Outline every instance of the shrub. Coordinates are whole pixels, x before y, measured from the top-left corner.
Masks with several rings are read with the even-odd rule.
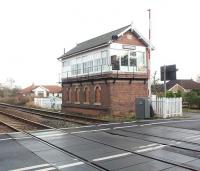
[[[183,97],[183,94],[179,89],[177,93],[175,93],[176,98],[177,97]]]
[[[36,105],[35,105],[33,101],[30,101],[26,103],[25,106],[31,108],[42,108],[40,107]]]
[[[1,98],[0,100],[1,102],[15,105],[24,105],[28,102],[32,100],[28,97],[25,97],[21,96],[19,97],[9,97]]]
[[[189,108],[200,108],[200,97],[196,91],[193,91],[186,93],[184,97],[184,101],[188,102],[189,106]]]
[[[175,94],[173,92],[169,91],[166,92],[166,97],[170,98],[175,97]]]

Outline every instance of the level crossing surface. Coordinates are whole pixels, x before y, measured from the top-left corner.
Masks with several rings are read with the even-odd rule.
[[[159,171],[163,170],[170,171],[175,171],[200,170],[200,119],[180,119],[176,120],[170,119],[165,120],[151,120],[136,122],[112,123],[61,129],[49,129],[38,131],[16,133],[0,134],[0,171],[46,171],[51,170],[74,171],[96,171],[101,170],[108,171],[112,171],[116,170],[121,171]]]

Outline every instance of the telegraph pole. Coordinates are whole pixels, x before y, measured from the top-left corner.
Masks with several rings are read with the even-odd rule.
[[[151,55],[151,9],[146,10],[148,11],[149,17],[149,44],[148,49],[149,55],[147,60],[148,64],[148,83],[149,97],[151,97],[151,71],[150,73],[151,69],[151,65],[150,61]]]

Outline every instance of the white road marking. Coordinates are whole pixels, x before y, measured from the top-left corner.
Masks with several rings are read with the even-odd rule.
[[[54,167],[50,167],[48,168],[47,168],[36,170],[37,171],[49,171],[57,169]]]
[[[146,124],[138,125],[141,126],[156,125],[161,124],[169,123],[173,123],[186,122],[195,122],[200,120],[185,120],[173,121],[169,120],[171,121],[157,122],[155,122]]]
[[[58,166],[56,167],[59,169],[61,169],[75,166],[82,165],[85,163],[83,162],[78,162],[74,163],[64,165]]]
[[[115,127],[112,129],[121,129],[126,128],[135,127],[139,125],[129,125],[127,126]]]
[[[4,139],[0,139],[0,141],[11,140],[14,138],[6,138]]]
[[[95,132],[101,131],[110,130],[110,128],[107,128],[103,129],[91,130],[83,131],[71,132],[71,134],[77,134],[82,133]]]
[[[150,123],[153,125],[167,123],[173,123],[186,122],[191,122],[200,121],[198,120],[181,120],[179,121],[170,121],[160,122]]]
[[[0,141],[13,140],[18,140],[32,138],[30,137],[22,137],[18,138],[10,138],[0,139]]]
[[[150,147],[158,145],[157,143],[152,143],[154,144],[145,145],[147,146],[141,146],[137,148],[143,148]]]
[[[127,123],[135,123],[137,121],[128,121],[130,122],[126,121],[128,122],[122,122],[126,124]]]
[[[42,164],[40,165],[36,165],[22,168],[15,169],[13,170],[9,170],[12,171],[24,171],[32,169],[36,169],[44,167],[50,166],[50,164]],[[54,169],[55,169],[55,168],[54,167]]]
[[[151,123],[147,124],[143,124],[138,126],[148,126],[153,124]]]
[[[158,145],[160,146],[146,148],[145,149],[137,150],[134,152],[140,153],[150,151],[159,149],[167,146],[168,145]]]
[[[116,158],[129,155],[133,153],[127,152],[127,153],[123,153],[115,155],[108,156],[100,158],[93,159],[92,161],[99,161],[106,160],[114,158]]]
[[[64,128],[60,128],[63,130],[76,129],[88,127],[94,127],[98,125],[87,125],[85,126],[80,126],[74,127]]]
[[[75,127],[78,128],[84,128],[91,127],[95,127],[97,125],[85,125],[87,126]],[[73,128],[73,127],[72,126],[72,128]]]
[[[108,123],[104,124],[100,124],[96,126],[107,126],[111,125],[122,124],[120,123]]]
[[[68,134],[70,133],[57,133],[59,134],[55,134],[41,135],[36,136],[40,138],[52,137],[64,135]]]

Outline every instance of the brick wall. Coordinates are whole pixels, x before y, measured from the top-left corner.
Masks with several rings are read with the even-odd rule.
[[[88,114],[97,115],[102,114],[106,114],[110,113],[110,108],[109,110],[110,104],[110,96],[109,85],[105,84],[105,82],[101,81],[103,82],[90,83],[92,82],[86,83],[81,84],[83,85],[77,84],[64,84],[63,87],[63,111],[68,112],[72,112]],[[100,103],[95,103],[95,89],[97,86],[100,87],[101,91],[100,98]],[[75,100],[75,90],[77,87],[80,88],[80,104],[76,103]],[[66,92],[68,88],[71,88],[72,92],[72,99],[70,102],[66,101],[67,92],[66,94]],[[86,86],[89,90],[89,103],[87,102],[85,102],[84,93],[85,88]]]
[[[82,114],[93,115],[110,114],[119,116],[124,115],[126,115],[135,111],[135,98],[138,97],[142,97],[147,96],[147,84],[142,81],[135,81],[131,83],[127,80],[128,81],[119,81],[119,80],[114,83],[111,81],[107,82],[107,84],[104,82],[91,83],[85,84],[81,86],[79,83],[79,85],[75,84],[71,86],[72,85],[64,85],[63,90],[63,111],[67,112],[84,113]],[[100,86],[101,90],[101,96],[100,98],[101,104],[95,104],[95,94],[94,94],[96,86]],[[89,88],[90,92],[90,102],[88,103],[84,103],[84,87],[86,86]],[[72,102],[68,102],[64,99],[66,99],[66,95],[65,91],[69,87],[71,87],[72,91]],[[80,104],[75,103],[75,97],[74,99],[75,90],[78,86],[80,89]]]
[[[129,31],[127,32],[122,36],[118,38],[118,39],[113,42],[115,43],[126,44],[140,46],[146,46],[141,42],[143,41],[140,41],[134,34]]]
[[[111,104],[112,108],[111,113],[114,115],[124,115],[135,112],[135,98],[137,97],[141,97],[148,96],[148,89],[147,84],[142,81],[138,82],[132,82],[131,85],[128,81],[124,81],[122,82],[118,82],[115,84],[111,84],[110,86],[111,100]]]

